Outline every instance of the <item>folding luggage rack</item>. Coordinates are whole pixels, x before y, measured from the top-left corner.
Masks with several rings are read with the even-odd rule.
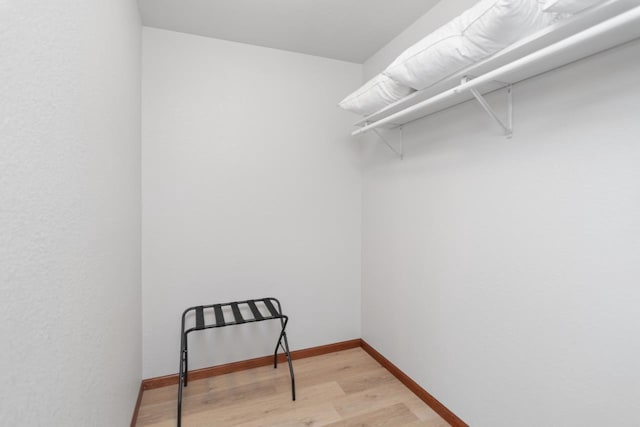
[[[180,360],[177,417],[177,427],[181,426],[182,391],[188,382],[188,351],[187,338],[189,333],[195,331],[275,319],[279,319],[282,327],[274,352],[274,368],[277,368],[277,360],[278,348],[282,348],[287,358],[291,378],[292,398],[295,402],[295,381],[288,341],[285,330],[288,322],[288,317],[282,313],[281,304],[276,298],[265,298],[234,302],[191,307],[185,310],[182,315]],[[205,311],[213,310],[216,322],[212,324],[205,324]],[[187,317],[191,312],[195,312],[195,326],[185,329]],[[223,309],[230,306],[235,321],[226,322]],[[244,305],[248,306],[253,318],[245,319],[239,309]],[[265,306],[266,310],[261,312],[257,304]]]

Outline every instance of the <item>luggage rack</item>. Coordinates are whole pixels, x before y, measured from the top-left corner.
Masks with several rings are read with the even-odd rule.
[[[195,331],[269,320],[279,319],[282,327],[274,352],[274,368],[277,368],[277,359],[278,349],[282,348],[287,359],[291,378],[292,400],[295,401],[295,381],[288,341],[285,330],[288,322],[288,317],[282,313],[281,304],[277,299],[270,297],[243,301],[189,307],[183,312],[181,326],[181,339],[177,420],[177,426],[181,427],[182,391],[188,384],[188,346],[187,342],[188,334]],[[195,322],[192,327],[185,328],[188,315],[193,312],[195,313]],[[248,306],[252,314],[251,318],[244,318],[239,307]],[[223,309],[230,307],[234,320],[226,322]],[[215,319],[215,323],[206,324],[205,319],[205,313],[210,313],[212,309]],[[265,311],[259,310],[259,305],[266,307]]]

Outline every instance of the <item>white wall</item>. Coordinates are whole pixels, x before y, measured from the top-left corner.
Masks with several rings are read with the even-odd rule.
[[[514,88],[514,138],[506,140],[476,103],[468,103],[405,126],[405,160],[399,161],[381,144],[367,143],[363,203],[363,260],[362,337],[473,427],[640,425],[640,342],[637,338],[640,321],[640,208],[640,46],[637,42],[519,84]],[[497,107],[504,93],[489,98]],[[364,68],[377,69],[375,57]]]
[[[140,248],[140,24],[135,2],[127,0],[96,1],[0,1],[0,335],[2,342],[0,364],[3,368],[3,384],[0,388],[1,425],[9,426],[124,426],[130,421],[141,379]]]
[[[162,375],[178,371],[180,315],[188,306],[268,296],[279,297],[291,319],[289,333],[291,347],[298,349],[360,337],[361,174],[358,144],[348,137],[353,117],[337,108],[335,103],[361,83],[361,65],[149,28],[143,29],[143,292],[144,378]],[[190,335],[190,367],[195,368],[272,354],[278,331],[273,321]]]

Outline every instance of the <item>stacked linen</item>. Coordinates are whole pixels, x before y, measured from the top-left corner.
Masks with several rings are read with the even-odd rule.
[[[343,100],[339,105],[346,110],[365,116],[369,115],[407,96],[413,91],[429,88],[443,79],[495,54],[510,45],[557,21],[607,1],[608,0],[480,0],[474,6],[424,38],[406,50],[380,74]]]
[[[549,25],[554,19],[554,15],[543,13],[542,6],[539,0],[482,0],[471,8],[408,49],[399,56],[383,73],[399,83],[420,90],[431,86],[446,77],[492,55],[513,43]]]
[[[414,90],[398,83],[386,76],[379,74],[343,100],[339,104],[340,108],[365,116],[369,115],[378,110],[409,95]]]

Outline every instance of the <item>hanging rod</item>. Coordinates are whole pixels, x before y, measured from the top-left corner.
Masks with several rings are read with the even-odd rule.
[[[443,92],[376,121],[368,124],[352,132],[354,136],[385,125],[395,127],[447,108],[455,104],[450,104],[452,99],[459,98],[459,103],[473,98],[472,89],[480,90],[482,86],[497,81],[508,82],[512,84],[581,59],[640,37],[640,5],[532,53]],[[443,104],[442,108],[427,112],[429,107],[437,107],[439,102]]]

